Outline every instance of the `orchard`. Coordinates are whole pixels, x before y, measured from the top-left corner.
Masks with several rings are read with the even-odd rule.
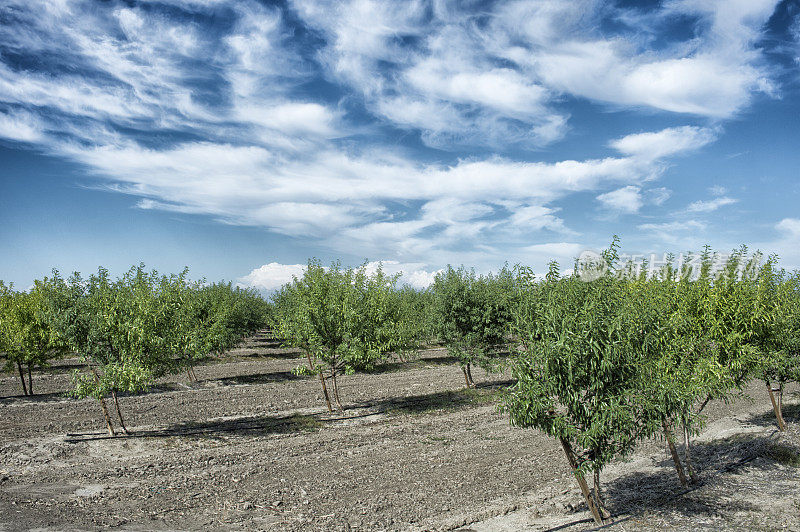
[[[764,403],[772,409],[778,431],[789,429],[783,406],[786,387],[800,378],[800,274],[780,270],[777,258],[737,249],[723,259],[708,248],[680,265],[672,258],[658,268],[634,268],[620,262],[616,237],[597,264],[578,264],[565,274],[556,262],[541,276],[522,264],[483,276],[464,266],[441,269],[429,288],[421,290],[399,285],[400,277],[363,264],[355,269],[311,259],[303,273],[266,298],[254,290],[190,279],[188,270],[165,275],[138,265],[114,279],[104,267],[85,278],[76,272],[65,279],[57,270],[22,292],[0,281],[0,348],[6,371],[14,374],[23,397],[34,395],[38,379],[47,379],[49,365],[68,357],[77,360],[69,396],[95,399],[109,436],[136,433],[126,422],[125,398],[146,393],[161,378],[184,375],[189,384],[198,382],[195,367],[223,354],[257,331],[267,331],[285,347],[300,351],[305,362],[292,370],[295,378],[313,378],[328,416],[343,416],[355,399],[340,393],[341,378],[364,378],[395,360],[413,365],[421,349],[441,348],[462,373],[464,392],[474,392],[481,386],[473,371],[510,375],[511,381],[500,396],[499,408],[513,425],[545,434],[558,444],[596,525],[613,519],[605,499],[601,473],[611,463],[630,456],[644,440],[659,439],[667,446],[679,485],[697,484],[700,476],[692,456],[693,438],[703,430],[707,405],[732,399],[754,380],[763,381]]]

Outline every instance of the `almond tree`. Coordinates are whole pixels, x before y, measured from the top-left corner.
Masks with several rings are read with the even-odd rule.
[[[471,371],[472,365],[478,365],[489,371],[496,366],[498,353],[506,343],[506,334],[510,322],[513,292],[513,275],[506,267],[496,276],[477,276],[474,271],[462,267],[455,269],[448,265],[446,270],[437,274],[431,289],[433,296],[433,309],[438,336],[448,349],[448,354],[457,359],[464,375],[466,387],[470,388],[475,386]]]
[[[702,412],[711,400],[728,398],[743,388],[752,377],[762,372],[772,395],[767,375],[772,369],[780,374],[780,361],[790,347],[792,311],[780,312],[779,280],[774,271],[774,256],[759,266],[760,254],[748,258],[745,246],[733,251],[724,262],[707,247],[700,256],[693,258],[678,272],[671,263],[666,265],[657,278],[641,283],[642,297],[661,306],[661,315],[669,317],[663,329],[662,348],[649,354],[647,362],[642,367],[644,387],[663,417],[663,429],[681,483],[686,485],[686,477],[672,437],[672,425],[678,425],[682,428],[684,461],[692,482],[698,482],[691,458],[691,437],[704,423]],[[782,351],[779,345],[781,337],[787,339],[787,349]],[[780,425],[779,402],[772,396]],[[717,273],[713,268],[715,260],[719,266]]]
[[[774,315],[774,341],[771,351],[764,361],[762,370],[765,383],[772,403],[779,429],[784,432],[787,428],[783,415],[782,406],[784,389],[787,382],[800,382],[800,271],[787,276],[785,272],[781,272],[776,292],[777,303]]]
[[[402,328],[401,323],[405,316],[395,286],[399,276],[386,276],[380,267],[373,273],[367,273],[366,263],[357,269],[344,269],[338,262],[325,269],[318,260],[310,260],[302,278],[297,278],[274,298],[279,333],[287,344],[302,348],[307,355],[309,366],[304,372],[319,374],[329,411],[331,395],[339,409],[343,410],[338,389],[337,376],[371,368],[390,352],[404,348],[410,337],[398,333]],[[332,383],[332,390],[329,394],[326,384],[327,379]]]
[[[154,285],[159,277],[155,271],[148,274],[141,265],[132,269],[115,282],[110,280],[107,270],[100,268],[97,274],[90,277],[86,297],[82,302],[90,315],[85,336],[78,352],[88,364],[89,374],[76,374],[74,395],[78,397],[95,397],[101,404],[110,435],[115,433],[104,399],[108,395],[112,397],[123,433],[128,433],[120,409],[118,392],[138,392],[147,388],[157,373],[163,373],[166,360],[159,357],[164,354],[164,341],[156,333],[156,322],[153,318],[157,315],[158,303],[154,294]]]
[[[654,433],[660,426],[659,414],[643,389],[641,367],[649,349],[654,349],[658,339],[652,336],[653,326],[659,319],[658,312],[623,280],[609,274],[617,257],[613,246],[603,255],[609,266],[609,272],[590,282],[584,282],[576,275],[562,279],[558,274],[557,265],[552,264],[545,281],[537,281],[531,276],[522,276],[519,305],[515,309],[514,332],[522,346],[511,368],[516,381],[505,398],[504,408],[509,414],[513,425],[538,428],[559,441],[594,520],[600,525],[609,515],[603,504],[600,486],[600,472],[613,458],[630,454],[638,441]],[[584,476],[591,472],[594,477],[594,489],[590,489]]]
[[[741,338],[742,347],[756,354],[758,359],[754,364],[754,373],[762,378],[766,386],[775,415],[779,430],[785,431],[787,427],[782,413],[782,401],[785,382],[797,380],[800,375],[800,344],[798,338],[798,327],[800,323],[800,306],[797,274],[790,276],[784,271],[776,269],[777,257],[771,256],[757,268],[753,259],[743,271],[738,286],[740,306],[744,319],[738,319],[730,325],[734,334]],[[755,254],[754,261],[758,260],[761,255]]]
[[[73,395],[80,397],[93,397],[99,401],[110,435],[115,433],[106,399],[112,398],[122,432],[128,433],[120,406],[119,394],[138,392],[147,389],[155,378],[191,366],[196,359],[212,351],[224,349],[255,328],[263,325],[265,302],[252,291],[233,289],[230,284],[219,283],[210,287],[188,281],[186,270],[176,275],[161,275],[155,271],[146,271],[143,264],[132,268],[120,278],[112,280],[104,267],[85,280],[75,273],[67,282],[56,273],[47,283],[50,320],[61,344],[66,346],[83,360],[85,368],[75,374]],[[197,312],[201,308],[207,315]]]
[[[100,404],[110,435],[116,435],[106,400],[109,396],[113,401],[122,432],[128,433],[121,411],[118,393],[123,392],[136,392],[146,389],[155,377],[164,373],[170,368],[170,357],[166,356],[168,346],[159,330],[165,323],[158,321],[158,307],[155,287],[159,278],[157,272],[146,272],[141,265],[132,269],[116,281],[112,281],[104,268],[99,268],[97,273],[84,280],[76,273],[66,282],[55,271],[49,287],[50,316],[60,341],[83,360],[86,369],[74,373],[74,389],[72,394],[77,397],[94,397]]]
[[[293,283],[285,285],[278,290],[272,297],[274,310],[272,327],[276,335],[282,339],[285,345],[301,349],[307,358],[308,368],[303,373],[314,374],[318,375],[326,405],[329,412],[333,411],[330,397],[326,383],[326,378],[321,369],[315,365],[316,349],[313,338],[313,330],[303,307],[301,292],[302,287],[299,280],[295,279]]]
[[[16,366],[24,395],[33,395],[32,369],[48,366],[51,359],[62,354],[63,350],[54,334],[46,312],[47,308],[45,282],[37,280],[29,292],[15,292],[0,283],[0,341],[4,344],[1,349],[5,353],[6,369]],[[27,387],[24,379],[27,372]]]
[[[641,367],[642,376],[641,380],[644,393],[651,398],[651,405],[657,412],[661,422],[661,427],[681,484],[688,485],[683,465],[675,445],[674,430],[679,427],[684,443],[684,459],[692,482],[697,480],[691,463],[689,442],[690,434],[697,431],[703,424],[702,410],[711,398],[726,398],[732,385],[722,364],[714,354],[713,345],[706,333],[705,307],[711,285],[709,281],[709,255],[700,264],[704,272],[695,280],[692,267],[684,267],[680,273],[671,261],[653,278],[640,277],[634,284],[639,293],[638,297],[648,302],[658,313],[659,319],[650,325],[654,338],[659,338],[655,348],[646,350],[646,358]]]

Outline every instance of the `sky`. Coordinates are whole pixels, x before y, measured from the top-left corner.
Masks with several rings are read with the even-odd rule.
[[[0,278],[22,289],[51,271],[92,273],[100,264],[118,276],[138,262],[167,273],[189,267],[192,278],[225,279],[269,292],[299,274],[310,257],[351,266],[378,261],[412,286],[423,287],[447,264],[471,266],[482,273],[521,262],[543,273],[552,259],[568,268],[583,250],[600,250],[619,234],[624,255],[699,252],[705,244],[723,252],[742,245],[778,255],[784,268],[800,268],[800,0],[675,0],[653,1],[527,0],[492,2],[451,1],[171,0],[0,0]]]

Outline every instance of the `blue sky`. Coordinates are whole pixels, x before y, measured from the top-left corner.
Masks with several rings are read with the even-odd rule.
[[[365,260],[383,261],[389,271],[405,271],[405,281],[422,287],[443,265],[464,263],[485,271],[521,261],[542,272],[551,258],[569,266],[581,250],[602,248],[617,233],[627,254],[697,251],[706,243],[724,251],[742,244],[780,255],[784,267],[800,267],[800,149],[800,1],[700,0],[594,2],[586,0],[327,2],[292,0],[284,2],[190,0],[105,2],[4,0],[0,8],[0,278],[24,288],[53,268],[88,273],[101,264],[118,274],[140,261],[165,272],[189,266],[193,277],[223,278],[269,290],[290,279],[311,256],[356,265]]]

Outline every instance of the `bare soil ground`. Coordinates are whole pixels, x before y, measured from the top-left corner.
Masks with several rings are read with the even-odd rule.
[[[163,380],[150,392],[121,399],[132,436],[109,438],[96,401],[65,398],[75,361],[63,361],[48,374],[34,376],[35,397],[19,397],[18,382],[10,375],[0,381],[0,530],[369,530],[583,530],[593,528],[558,444],[537,431],[512,428],[497,407],[497,398],[510,376],[475,374],[479,388],[464,391],[461,371],[441,348],[423,351],[415,361],[392,361],[373,373],[341,377],[340,390],[346,411],[327,414],[316,378],[295,376],[290,370],[304,362],[297,352],[279,348],[264,335],[257,335],[219,360],[211,360],[195,369],[200,382],[188,383],[178,375]],[[755,382],[737,402],[708,406],[709,424],[695,448],[702,483],[689,491],[680,489],[661,441],[645,442],[629,462],[614,464],[605,476],[606,496],[618,530],[704,529],[800,530],[800,407],[795,388],[787,399],[786,416],[791,428],[787,435],[777,434],[763,385]]]

